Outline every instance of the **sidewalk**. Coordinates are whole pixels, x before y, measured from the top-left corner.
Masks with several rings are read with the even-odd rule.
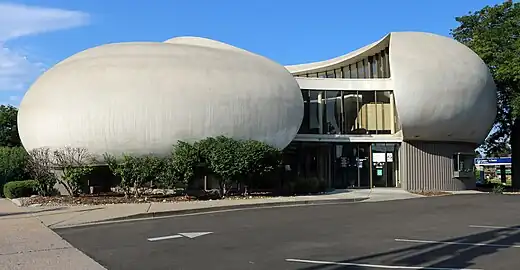
[[[40,270],[49,269],[64,270],[77,269],[100,270],[106,269],[69,244],[39,221],[38,219],[32,216],[30,210],[26,208],[19,208],[6,199],[0,199],[0,269],[19,270]]]
[[[69,227],[86,224],[129,219],[157,217],[171,215],[192,214],[211,211],[227,211],[248,208],[291,206],[311,204],[343,203],[365,201],[382,201],[423,197],[398,189],[377,189],[373,190],[345,190],[323,195],[288,197],[280,197],[261,199],[227,200],[201,201],[169,203],[155,203],[121,204],[92,206],[50,207],[26,207],[27,211],[31,211],[33,217],[38,218],[42,223],[51,228]]]

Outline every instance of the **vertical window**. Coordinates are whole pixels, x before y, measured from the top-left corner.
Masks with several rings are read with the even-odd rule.
[[[325,110],[326,118],[325,116],[324,134],[340,134],[340,127],[341,119],[340,112],[341,108],[340,104],[341,100],[340,97],[341,91],[325,91],[326,97]]]
[[[304,101],[304,115],[302,123],[298,132],[300,134],[306,134],[310,133],[310,95],[309,90],[301,90],[303,99]]]
[[[335,77],[334,70],[330,70],[326,72],[326,77],[329,78],[333,78]]]
[[[351,134],[355,133],[358,128],[356,119],[357,119],[359,108],[358,102],[359,96],[356,91],[342,91],[343,115],[343,121],[344,125],[343,128],[342,133],[347,134]]]
[[[336,69],[335,70],[335,78],[343,78],[342,69],[340,68]]]
[[[364,60],[357,62],[358,74],[358,78],[366,78],[365,67]]]
[[[326,78],[326,73],[324,72],[319,72],[318,75],[319,78]]]
[[[391,76],[391,72],[389,58],[389,48],[388,46],[385,50],[385,58],[386,74],[386,78],[390,78]]]
[[[322,113],[320,112],[321,108],[321,92],[323,91],[310,90],[309,99],[309,134],[320,134],[321,126],[321,121],[320,117],[322,117]]]

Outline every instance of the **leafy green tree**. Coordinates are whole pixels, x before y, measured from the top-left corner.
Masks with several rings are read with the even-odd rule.
[[[509,1],[493,6],[487,6],[480,10],[455,18],[460,25],[451,31],[452,36],[460,42],[466,45],[478,54],[489,67],[497,87],[497,116],[494,126],[494,130],[487,139],[483,147],[488,156],[502,154],[508,151],[511,136],[511,132],[514,121],[520,112],[520,3]]]
[[[220,136],[213,138],[209,138],[200,142],[199,146],[202,145],[206,146],[199,151],[203,153],[205,161],[209,170],[219,177],[219,187],[221,196],[223,197],[227,196],[232,185],[240,181],[240,178],[243,174],[240,168],[239,155],[240,142],[231,138]]]
[[[202,155],[200,151],[205,151],[204,144],[198,144],[200,143],[191,144],[180,140],[173,148],[172,154],[166,167],[166,172],[170,177],[171,182],[168,184],[171,186],[181,185],[182,186],[187,186],[194,181],[196,176],[198,176],[202,166]]]
[[[280,150],[265,143],[253,140],[241,141],[238,150],[238,158],[237,160],[239,169],[243,178],[241,182],[249,186],[262,183],[254,183],[257,181],[264,181],[266,176],[278,169],[281,164],[281,159],[282,155]],[[245,192],[247,195],[247,188]]]
[[[21,147],[0,147],[0,193],[3,191],[2,187],[5,183],[13,181],[20,181],[28,179],[30,177],[26,170],[28,155],[26,151]]]
[[[130,189],[133,188],[135,197],[140,197],[140,189],[147,183],[158,179],[164,169],[164,164],[162,159],[154,156],[149,156],[137,157],[129,155],[125,155],[119,160],[112,156],[107,154],[105,154],[104,158],[113,174],[121,178],[120,186],[123,188],[126,197],[130,194]]]
[[[0,105],[0,146],[4,146],[11,147],[21,146],[21,142],[18,134],[17,121],[17,116],[18,110],[16,107],[9,105]]]

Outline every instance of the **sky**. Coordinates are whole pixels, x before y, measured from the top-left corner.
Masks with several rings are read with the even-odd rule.
[[[221,41],[267,57],[283,65],[303,63],[324,60],[344,54],[375,41],[392,31],[423,31],[449,36],[451,29],[457,27],[456,17],[504,1],[496,0],[335,0],[323,1],[295,0],[76,0],[0,0],[0,103],[17,106],[30,86],[44,71],[63,59],[88,48],[108,43],[135,41],[162,41],[179,36],[199,36]]]

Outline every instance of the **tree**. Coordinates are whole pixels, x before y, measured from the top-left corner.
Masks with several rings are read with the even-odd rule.
[[[263,142],[252,140],[248,140],[246,141],[241,141],[238,150],[238,159],[237,161],[240,173],[244,179],[240,181],[248,186],[257,184],[261,185],[261,183],[255,183],[255,181],[263,181],[268,174],[278,169],[281,164],[281,151]],[[245,190],[245,195],[247,195],[248,189]]]
[[[2,195],[2,186],[8,182],[15,181],[20,181],[29,179],[29,175],[27,173],[26,168],[28,156],[27,152],[21,147],[0,147],[0,195]]]
[[[483,148],[488,156],[504,153],[508,151],[514,121],[520,113],[520,3],[514,3],[510,0],[494,6],[487,6],[477,12],[471,12],[467,15],[455,18],[459,26],[451,31],[452,36],[460,42],[466,45],[478,54],[489,67],[497,88],[497,115],[493,131],[486,140]]]
[[[58,179],[71,196],[77,196],[86,192],[88,185],[87,177],[92,172],[93,168],[90,163],[94,160],[86,148],[66,147],[53,151],[53,159],[55,167],[56,167],[62,170],[62,180]]]
[[[47,148],[36,148],[28,152],[27,166],[27,170],[33,179],[37,181],[38,185],[38,194],[43,196],[47,196],[51,195],[54,191],[54,186],[57,181],[57,177],[53,171],[53,162],[51,150]]]
[[[17,116],[18,110],[16,107],[9,105],[0,105],[0,146],[5,146],[10,147],[21,146],[21,142],[19,137],[17,123]]]

